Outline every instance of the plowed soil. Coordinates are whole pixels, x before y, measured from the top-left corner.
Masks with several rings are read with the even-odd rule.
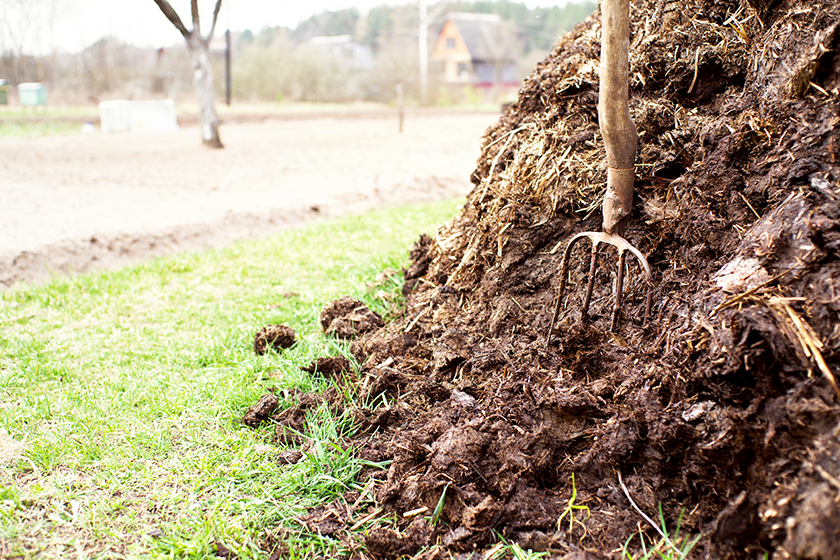
[[[472,162],[479,152],[481,133],[498,118],[498,113],[412,109],[406,115],[403,133],[399,132],[396,109],[383,108],[375,112],[349,109],[344,114],[269,114],[260,122],[226,122],[222,127],[223,150],[204,150],[195,125],[168,134],[78,134],[37,137],[0,137],[0,290],[17,282],[36,281],[57,273],[83,273],[91,270],[116,267],[176,252],[223,246],[242,239],[265,236],[315,220],[383,206],[444,199],[468,194]]]
[[[352,351],[363,366],[357,389],[368,397],[386,394],[389,407],[360,414],[362,455],[394,460],[375,488],[377,504],[398,514],[399,529],[370,531],[364,554],[387,559],[405,554],[427,558],[480,557],[500,539],[564,558],[618,558],[629,536],[633,557],[640,556],[639,532],[648,544],[663,540],[653,527],[663,520],[672,536],[702,535],[690,558],[840,559],[840,348],[840,7],[833,0],[682,0],[635,0],[631,9],[631,111],[639,131],[635,210],[623,233],[648,257],[654,271],[652,318],[643,325],[646,286],[635,262],[629,265],[627,294],[616,331],[609,332],[616,255],[607,249],[601,255],[589,321],[580,321],[588,247],[576,248],[556,328],[548,334],[563,249],[572,233],[600,230],[600,203],[606,172],[597,119],[599,14],[577,27],[527,79],[515,104],[487,131],[464,211],[433,236],[419,239],[406,274],[408,296],[402,318],[355,340]],[[424,508],[426,517],[442,502],[438,523],[404,513]],[[317,529],[317,511],[305,522]]]

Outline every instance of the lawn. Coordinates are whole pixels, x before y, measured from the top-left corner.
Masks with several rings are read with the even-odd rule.
[[[0,294],[0,558],[160,558],[213,558],[225,548],[244,558],[264,558],[270,541],[282,542],[296,558],[335,555],[354,545],[306,533],[294,521],[295,515],[360,485],[355,476],[365,463],[335,444],[353,428],[348,418],[319,409],[309,420],[310,452],[296,465],[280,465],[271,425],[250,429],[239,421],[246,409],[271,388],[287,407],[295,397],[291,389],[323,392],[331,383],[300,370],[320,355],[350,355],[348,343],[324,338],[317,320],[322,306],[343,295],[359,297],[381,314],[398,313],[401,276],[378,274],[405,266],[413,240],[454,215],[461,200],[384,210],[327,222],[214,251],[178,255],[111,272],[56,278],[38,287],[19,286]],[[256,356],[252,337],[264,324],[286,323],[297,331],[298,342],[288,351]],[[357,530],[382,522],[372,515]]]

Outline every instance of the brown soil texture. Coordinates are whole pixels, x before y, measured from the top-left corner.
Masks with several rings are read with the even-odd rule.
[[[264,355],[271,348],[279,352],[294,345],[296,334],[293,328],[284,325],[267,325],[255,334],[254,348],[256,355]]]
[[[312,375],[320,375],[324,377],[333,379],[337,381],[341,381],[343,375],[352,373],[352,366],[349,360],[341,355],[337,357],[322,357],[311,363],[309,366],[303,367],[301,369]]]
[[[609,332],[616,258],[611,250],[602,255],[588,322],[579,320],[588,248],[577,248],[557,326],[547,341],[563,248],[575,232],[600,230],[600,201],[607,176],[597,118],[600,21],[598,13],[565,37],[525,83],[517,100],[485,136],[469,199],[459,216],[416,244],[406,276],[408,294],[403,317],[356,340],[351,348],[362,365],[358,388],[365,398],[387,395],[389,406],[359,413],[361,454],[374,460],[394,460],[375,486],[376,502],[399,521],[399,528],[370,530],[366,539],[367,554],[382,558],[413,554],[425,558],[467,557],[504,539],[561,558],[617,558],[628,537],[642,530],[648,543],[661,539],[636,508],[673,530],[682,514],[680,535],[703,535],[689,558],[840,559],[840,396],[833,378],[840,374],[840,103],[840,7],[832,0],[683,0],[635,0],[631,9],[631,111],[639,131],[635,209],[623,232],[647,256],[654,270],[653,311],[648,325],[642,323],[646,287],[637,264],[629,265],[627,293],[617,331]],[[305,518],[311,530],[328,517],[330,535],[363,516],[347,510],[348,499]],[[426,521],[445,494],[438,524]],[[573,492],[579,509],[568,511]],[[638,558],[639,537],[630,546]],[[423,515],[403,515],[425,507]]]
[[[362,334],[376,330],[385,324],[381,316],[369,309],[364,303],[357,299],[346,296],[331,303],[323,309],[320,315],[320,323],[326,334],[342,339],[351,339]]]
[[[242,419],[242,422],[249,426],[256,427],[262,422],[268,419],[278,406],[280,400],[273,394],[269,393],[264,395],[253,405],[248,409]]]
[[[471,187],[469,179],[484,130],[500,116],[498,112],[462,111],[419,108],[406,112],[403,132],[399,131],[397,109],[348,106],[339,113],[286,115],[280,107],[261,122],[225,122],[221,130],[224,150],[204,149],[197,126],[188,126],[171,133],[72,134],[0,138],[0,291],[19,282],[40,282],[54,276],[115,268],[170,254],[225,246],[243,239],[260,238],[313,222],[387,206],[429,202],[467,195]],[[247,112],[254,108],[236,103],[233,110]],[[0,111],[0,130],[9,121]]]

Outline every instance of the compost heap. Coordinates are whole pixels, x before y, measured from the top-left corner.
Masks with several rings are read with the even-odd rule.
[[[640,530],[648,543],[663,540],[637,510],[682,535],[703,535],[690,557],[840,559],[840,398],[834,377],[840,372],[840,9],[834,0],[681,0],[637,0],[631,8],[631,112],[639,132],[635,209],[623,233],[647,256],[654,271],[653,313],[643,325],[646,285],[637,263],[628,258],[627,293],[616,333],[609,330],[616,263],[615,249],[602,251],[588,322],[579,320],[590,248],[584,243],[572,252],[569,283],[554,333],[547,339],[563,250],[574,232],[601,230],[600,200],[607,176],[597,118],[600,21],[597,13],[564,38],[525,82],[516,101],[486,133],[468,201],[458,217],[416,243],[406,278],[407,300],[402,318],[355,339],[351,350],[363,366],[355,389],[370,402],[386,400],[389,405],[359,412],[361,456],[393,462],[372,488],[378,505],[398,519],[398,530],[376,529],[366,534],[366,554],[385,558],[418,553],[425,558],[447,558],[491,547],[500,540],[572,558],[617,558],[628,537],[637,534],[629,548],[638,553]]]

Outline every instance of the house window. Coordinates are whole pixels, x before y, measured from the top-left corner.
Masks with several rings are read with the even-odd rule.
[[[446,49],[449,50],[455,49],[456,46],[455,42],[455,38],[447,38],[446,41]]]

